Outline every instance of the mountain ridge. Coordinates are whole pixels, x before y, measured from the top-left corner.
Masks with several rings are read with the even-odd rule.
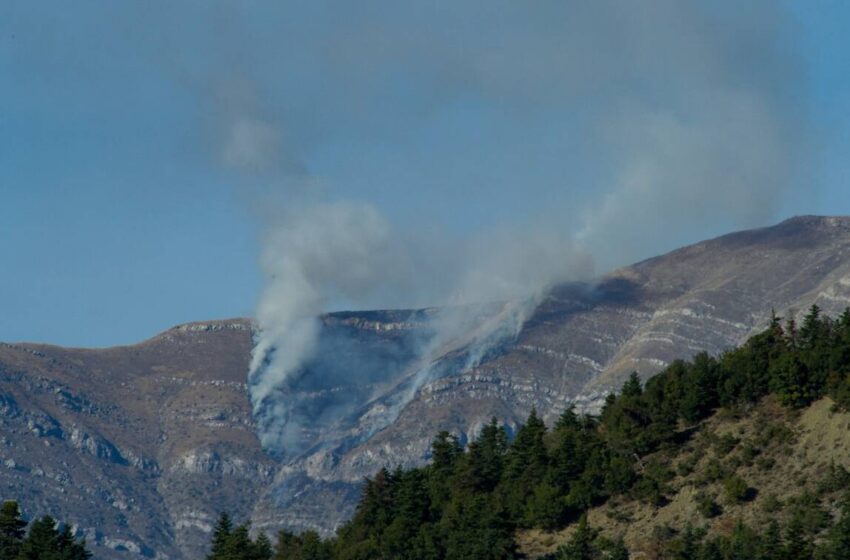
[[[672,361],[703,350],[716,354],[738,343],[766,322],[772,309],[782,314],[817,303],[832,315],[850,303],[850,218],[802,216],[765,228],[729,234],[701,242],[611,272],[594,283],[561,285],[539,304],[515,340],[506,340],[469,371],[450,371],[427,382],[389,424],[371,434],[363,427],[374,407],[394,397],[398,373],[388,366],[351,406],[350,424],[310,436],[337,443],[280,461],[264,452],[258,441],[246,385],[253,321],[237,318],[181,324],[136,344],[102,349],[69,348],[35,343],[0,343],[0,496],[19,499],[29,515],[50,511],[74,523],[101,557],[195,558],[206,545],[215,516],[223,506],[241,519],[253,519],[255,528],[272,531],[279,527],[333,529],[350,516],[362,479],[386,465],[416,465],[427,459],[430,440],[439,429],[448,429],[467,441],[492,415],[509,428],[520,424],[534,406],[549,422],[570,403],[592,408],[633,369],[647,376]],[[404,362],[409,353],[403,333],[426,327],[431,310],[347,311],[322,316],[323,332],[343,333],[352,344],[343,348],[367,354],[372,347]],[[349,390],[345,369],[331,376],[339,386],[304,387],[323,400]]]

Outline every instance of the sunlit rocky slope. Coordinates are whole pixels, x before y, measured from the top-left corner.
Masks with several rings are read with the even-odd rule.
[[[781,315],[816,303],[832,315],[850,303],[850,218],[801,217],[767,228],[737,233],[700,243],[615,271],[595,283],[562,285],[541,303],[518,336],[493,349],[478,366],[466,372],[452,353],[442,358],[441,375],[424,385],[386,428],[376,429],[374,415],[397,401],[422,336],[436,311],[335,313],[323,318],[325,332],[344,332],[349,345],[325,347],[321,359],[311,366],[316,383],[293,395],[306,416],[321,419],[323,410],[333,408],[332,422],[317,422],[297,450],[273,457],[263,452],[256,437],[245,383],[251,344],[251,323],[246,320],[217,321],[179,326],[138,345],[95,350],[69,349],[37,344],[0,344],[0,486],[2,497],[19,499],[28,515],[49,512],[72,522],[87,535],[98,557],[198,558],[217,513],[224,509],[269,531],[281,525],[331,530],[351,513],[360,480],[386,464],[414,464],[425,460],[429,441],[439,428],[468,435],[494,415],[510,427],[526,417],[533,405],[550,420],[573,399],[588,407],[634,369],[648,375],[678,357],[688,357],[701,349],[717,354],[765,324],[773,307]],[[374,374],[364,383],[347,375],[345,364],[353,356],[380,356],[366,368]]]

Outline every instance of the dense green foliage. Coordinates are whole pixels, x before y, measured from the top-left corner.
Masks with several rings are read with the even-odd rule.
[[[353,560],[380,559],[467,559],[498,560],[516,557],[515,531],[522,528],[557,529],[578,521],[573,539],[554,556],[560,559],[628,558],[622,543],[602,540],[584,519],[584,512],[612,496],[624,494],[658,507],[666,504],[666,484],[674,474],[646,457],[653,452],[674,447],[700,422],[719,408],[746,405],[773,393],[787,408],[800,408],[827,394],[841,407],[850,407],[850,309],[835,321],[825,317],[813,306],[800,326],[774,318],[766,330],[716,359],[702,352],[689,361],[677,361],[643,384],[637,374],[632,374],[618,395],[609,395],[599,416],[579,416],[568,408],[549,431],[534,409],[512,438],[494,418],[465,450],[449,432],[439,433],[433,442],[431,463],[423,468],[383,470],[367,482],[354,518],[331,540],[322,541],[313,532],[298,536],[282,532],[275,548],[249,540],[247,527],[232,528],[225,516],[219,523],[210,560],[277,558]],[[709,538],[695,528],[663,539],[670,548],[663,557],[676,559],[811,558],[816,549],[796,520],[782,532],[775,526],[765,535],[740,524],[728,538]],[[844,512],[830,532],[829,542],[816,550],[820,560],[850,557],[850,506],[845,505]],[[727,505],[749,500],[752,489],[738,477],[726,475],[722,482]],[[720,506],[707,497],[700,498],[699,509],[707,519],[719,514]],[[719,440],[718,447],[734,447],[736,441]],[[716,477],[721,480],[725,474],[718,467]]]
[[[68,525],[59,523],[50,516],[45,516],[28,524],[22,517],[18,504],[13,501],[6,501],[0,507],[0,560],[85,560],[91,557],[84,542],[74,538]]]

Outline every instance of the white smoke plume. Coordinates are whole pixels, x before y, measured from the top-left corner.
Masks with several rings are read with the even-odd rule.
[[[310,205],[289,210],[268,232],[261,260],[267,283],[261,296],[256,315],[259,331],[252,357],[249,378],[252,402],[260,424],[261,439],[264,445],[274,446],[283,438],[288,427],[288,411],[284,402],[268,400],[274,391],[295,375],[316,349],[319,325],[317,319],[329,302],[339,298],[358,301],[377,288],[381,273],[392,266],[387,224],[372,206],[345,202],[335,202]]]
[[[421,343],[419,360],[405,397],[391,406],[386,421],[433,375],[432,361],[446,350],[467,344],[466,368],[475,366],[495,346],[517,334],[550,285],[581,278],[684,244],[740,227],[763,225],[776,218],[785,194],[794,187],[804,143],[803,112],[796,89],[802,70],[792,50],[794,26],[779,4],[765,1],[701,3],[676,0],[520,3],[496,0],[435,6],[371,1],[316,9],[284,3],[251,20],[276,23],[247,33],[233,31],[238,14],[228,13],[217,22],[230,30],[211,39],[219,51],[236,51],[221,58],[230,70],[206,81],[222,84],[208,102],[211,137],[221,163],[247,177],[252,189],[259,183],[300,186],[281,188],[274,204],[261,204],[266,226],[261,259],[266,281],[257,311],[259,328],[250,374],[251,393],[264,446],[287,447],[303,424],[279,390],[303,375],[318,349],[318,315],[333,308],[447,305],[434,324],[437,333]],[[310,169],[337,169],[336,185],[308,174]],[[435,234],[460,213],[468,224]],[[317,423],[339,421],[340,414],[312,417]],[[351,367],[355,377],[370,368]]]

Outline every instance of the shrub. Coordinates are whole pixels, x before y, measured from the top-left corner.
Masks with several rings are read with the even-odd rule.
[[[759,457],[755,462],[756,467],[764,471],[768,471],[772,469],[775,465],[775,459],[768,457]]]
[[[731,504],[736,504],[751,500],[754,496],[754,490],[749,486],[745,480],[738,476],[733,475],[726,478],[723,482],[724,495],[726,503]]]
[[[722,513],[722,509],[712,496],[703,493],[697,494],[697,510],[702,516],[708,519],[718,516]]]
[[[701,477],[701,481],[705,484],[711,483],[722,479],[729,475],[728,469],[726,469],[716,458],[712,458],[706,465]]]
[[[763,511],[766,513],[776,513],[780,511],[784,506],[783,502],[774,494],[768,494],[764,499],[761,506]]]
[[[730,452],[736,447],[740,440],[729,434],[725,434],[717,439],[714,446],[717,453],[720,457],[727,455]]]
[[[696,453],[692,453],[694,454],[689,455],[680,461],[679,462],[676,467],[677,474],[683,477],[690,475],[696,467],[700,459],[699,455]]]

